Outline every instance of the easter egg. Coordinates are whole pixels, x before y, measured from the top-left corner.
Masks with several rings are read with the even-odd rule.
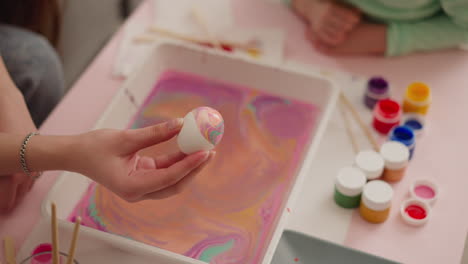
[[[194,153],[200,151],[213,149],[221,140],[224,133],[224,120],[220,113],[215,109],[208,107],[198,107],[187,114],[184,118],[184,124],[177,138],[177,141],[179,148],[183,153],[188,154]]]

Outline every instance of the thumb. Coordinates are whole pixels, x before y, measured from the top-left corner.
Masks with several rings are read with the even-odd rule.
[[[170,139],[180,132],[183,124],[183,118],[177,118],[166,122],[144,128],[139,129],[127,130],[127,137],[126,139],[128,148],[127,151],[132,152],[136,152],[147,147],[161,143]]]

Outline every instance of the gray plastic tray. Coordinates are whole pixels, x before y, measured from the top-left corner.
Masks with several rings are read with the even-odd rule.
[[[284,264],[288,263],[307,264],[314,264],[316,263],[323,264],[389,264],[398,263],[371,255],[322,240],[292,231],[285,231],[283,233],[278,246],[273,257],[271,264]]]

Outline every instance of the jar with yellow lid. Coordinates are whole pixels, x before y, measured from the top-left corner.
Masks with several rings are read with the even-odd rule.
[[[406,91],[403,103],[403,113],[415,113],[423,115],[426,115],[430,106],[432,99],[430,87],[423,83],[417,82],[409,85]]]

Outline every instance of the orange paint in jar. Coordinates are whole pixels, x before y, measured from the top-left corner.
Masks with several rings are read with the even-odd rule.
[[[383,181],[379,180],[375,180],[367,183],[364,187],[361,199],[360,210],[360,214],[362,218],[371,223],[381,223],[387,220],[391,209],[391,205],[393,196],[393,190],[391,186],[387,183]]]
[[[404,177],[409,160],[410,153],[408,147],[401,143],[397,141],[390,141],[385,143],[381,146],[380,153],[383,159],[385,164],[385,168],[382,177],[383,180],[389,182],[398,182]]]

